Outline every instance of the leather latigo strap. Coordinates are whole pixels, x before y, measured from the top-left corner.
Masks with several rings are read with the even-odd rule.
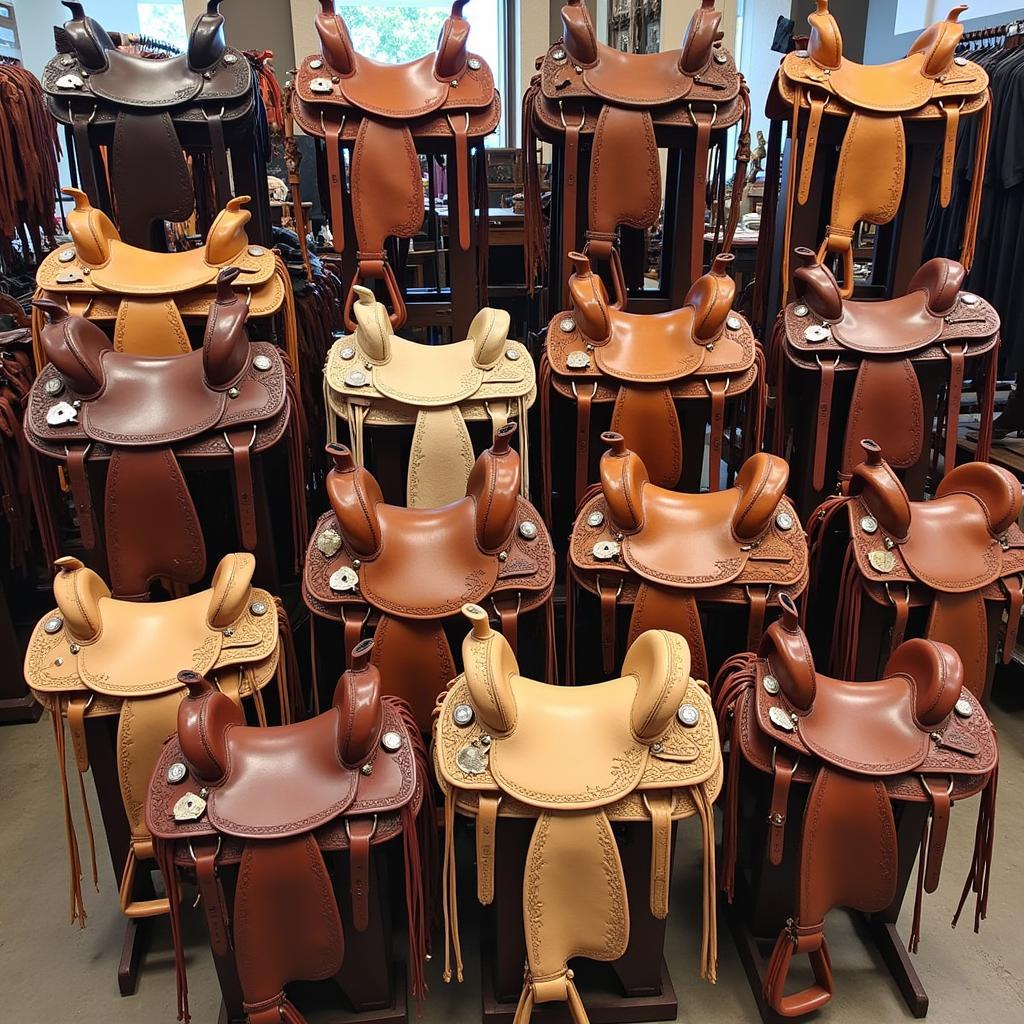
[[[979,701],[966,689],[960,656],[947,644],[921,639],[907,640],[892,653],[880,680],[850,682],[817,673],[793,603],[785,597],[783,617],[769,627],[757,653],[732,658],[715,682],[715,705],[722,737],[730,743],[723,853],[723,887],[731,894],[738,824],[737,783],[741,758],[773,779],[768,844],[772,862],[799,861],[791,919],[778,938],[764,980],[764,997],[774,1011],[786,1017],[801,1016],[828,1003],[835,987],[824,931],[825,914],[837,905],[869,912],[885,909],[894,899],[900,864],[893,810],[897,802],[927,804],[930,822],[921,851],[922,865],[910,949],[917,950],[922,893],[937,888],[952,802],[981,793],[975,854],[959,907],[972,889],[977,895],[976,925],[986,912],[998,754],[994,731]],[[795,782],[809,786],[798,845],[782,839],[795,834],[787,825],[790,786]],[[808,954],[814,981],[801,991],[786,993],[790,964],[795,954]]]
[[[120,884],[122,911],[131,918],[168,912],[167,900],[137,901],[133,886],[138,864],[153,860],[151,839],[144,817],[146,786],[168,735],[173,733],[177,708],[184,691],[176,676],[182,664],[191,664],[216,679],[226,699],[234,705],[251,704],[258,719],[266,720],[261,692],[278,674],[281,630],[287,625],[278,619],[274,597],[250,584],[255,562],[249,553],[226,555],[213,574],[210,589],[179,599],[154,604],[116,600],[100,577],[73,557],[59,559],[53,588],[57,607],[42,618],[31,634],[24,665],[25,678],[35,698],[51,713],[57,747],[71,872],[71,919],[86,921],[81,889],[81,854],[71,813],[64,755],[66,718],[82,786],[90,763],[85,719],[110,716],[117,719],[115,756],[123,804],[130,831],[130,845]],[[279,675],[279,701],[284,721],[290,718],[290,691]],[[94,847],[87,807],[86,820],[90,849]]]
[[[36,309],[48,318],[39,335],[47,361],[29,396],[25,423],[27,440],[38,452],[66,464],[86,547],[104,545],[116,594],[144,598],[152,580],[164,576],[186,583],[197,582],[206,570],[204,538],[181,466],[191,460],[219,460],[233,469],[240,543],[251,550],[257,544],[252,457],[276,445],[293,425],[286,366],[278,348],[266,343],[249,343],[246,327],[248,308],[244,297],[234,290],[240,270],[231,268],[219,272],[217,299],[211,304],[202,348],[176,356],[134,355],[117,350],[97,324],[68,312],[50,300],[36,299]],[[103,539],[95,528],[88,466],[107,462]],[[304,497],[295,495],[296,508],[304,508]]]
[[[205,127],[209,142],[217,206],[223,206],[231,197],[223,125],[256,124],[258,112],[251,68],[243,53],[226,45],[219,0],[209,0],[206,12],[199,15],[192,27],[187,53],[160,60],[118,49],[104,28],[84,12],[82,3],[68,3],[73,18],[55,31],[59,53],[45,66],[41,79],[48,110],[57,121],[73,128],[78,168],[91,201],[97,204],[108,190],[114,197],[123,236],[134,245],[148,246],[153,221],[185,222],[195,209],[194,190],[179,131],[192,138]],[[102,148],[110,148],[105,168],[110,180],[101,191],[95,172]]]
[[[146,803],[146,816],[169,893],[179,892],[180,877],[194,870],[202,890],[212,897],[205,910],[215,951],[234,958],[247,1024],[305,1021],[284,992],[292,981],[330,979],[341,970],[347,944],[359,937],[344,934],[340,901],[350,900],[352,923],[357,933],[369,927],[371,905],[379,899],[372,864],[373,848],[400,837],[404,851],[412,990],[418,1001],[424,994],[422,967],[428,935],[434,810],[427,782],[427,755],[417,728],[404,702],[381,696],[381,677],[371,661],[372,641],[364,641],[355,648],[350,667],[340,678],[329,710],[307,721],[262,729],[247,727],[237,708],[197,672],[181,672],[178,679],[188,690],[178,710],[177,734],[169,741],[154,772]],[[187,1017],[184,977],[184,951],[177,922],[178,903],[172,900],[180,1011]],[[337,887],[332,866],[338,852],[348,852],[350,887],[346,894]],[[230,915],[220,885],[223,869],[238,864]]]
[[[436,52],[400,65],[383,65],[356,52],[342,15],[336,11],[334,0],[322,0],[316,23],[321,52],[304,58],[296,72],[291,114],[305,133],[326,140],[331,219],[335,251],[342,252],[352,247],[345,234],[341,146],[352,147],[350,195],[355,229],[356,273],[346,302],[346,326],[355,331],[351,310],[356,295],[354,286],[382,279],[389,295],[391,325],[398,330],[407,319],[401,288],[384,252],[387,238],[412,238],[421,227],[424,215],[420,162],[416,143],[450,139],[454,150],[454,165],[449,176],[452,238],[463,250],[470,249],[474,202],[470,180],[470,150],[496,129],[500,118],[500,102],[490,67],[480,56],[468,50],[469,23],[462,13],[467,0],[456,0],[441,31]]]
[[[608,962],[622,956],[628,944],[630,905],[613,823],[650,824],[652,849],[649,884],[649,911],[660,920],[667,916],[673,822],[699,816],[703,833],[704,872],[701,974],[714,982],[717,968],[713,802],[721,786],[722,767],[714,718],[705,685],[692,678],[687,644],[680,635],[658,629],[645,632],[632,643],[618,678],[591,686],[553,686],[520,676],[514,653],[503,636],[490,629],[486,611],[470,604],[462,610],[473,626],[463,643],[465,673],[450,683],[434,722],[434,766],[445,800],[444,898],[446,929],[445,980],[463,979],[456,892],[455,813],[475,819],[479,901],[492,902],[494,860],[504,818],[535,818],[523,880],[527,967],[516,1019],[526,1024],[536,1003],[566,1001],[574,1021],[586,1024],[587,1016],[567,962],[575,955]],[[574,750],[564,742],[567,728],[590,739],[583,749]]]
[[[363,634],[374,636],[373,662],[380,668],[387,691],[408,701],[422,730],[429,730],[436,696],[454,675],[454,663],[444,624],[469,597],[487,609],[515,641],[519,614],[546,608],[556,580],[552,542],[537,511],[521,495],[519,454],[509,446],[517,425],[511,422],[498,430],[493,446],[477,458],[460,499],[440,508],[408,508],[385,504],[374,476],[354,461],[350,449],[340,444],[327,445],[334,464],[326,483],[332,510],[320,518],[308,547],[303,576],[303,597],[312,614],[344,624],[346,646]]]
[[[826,0],[816,0],[816,9],[807,17],[811,28],[807,48],[786,54],[774,81],[766,111],[773,121],[789,121],[791,134],[799,132],[799,141],[791,147],[783,265],[783,299],[789,287],[789,242],[794,206],[808,201],[820,133],[828,120],[842,119],[846,122],[833,189],[831,215],[818,256],[837,255],[843,263],[842,294],[849,298],[854,289],[852,241],[857,222],[890,223],[899,208],[906,168],[906,123],[940,121],[942,128],[939,199],[943,208],[950,202],[958,126],[963,117],[980,115],[982,136],[986,138],[991,114],[987,73],[975,62],[955,55],[963,30],[957,19],[967,7],[955,7],[947,18],[922,31],[902,60],[879,66],[860,65],[844,57],[842,36]],[[981,147],[972,176],[972,192],[967,205],[973,212],[980,199],[987,147]],[[978,220],[971,215],[964,235],[961,260],[970,269]]]
[[[616,603],[631,607],[630,641],[642,630],[660,628],[682,633],[691,649],[694,671],[709,672],[699,612],[717,604],[746,606],[748,610],[748,644],[759,642],[768,608],[776,609],[783,595],[799,596],[808,585],[808,545],[793,507],[785,495],[789,466],[776,456],[760,453],[745,461],[732,488],[715,493],[695,494],[676,493],[658,486],[649,479],[643,462],[619,434],[607,433],[601,436],[607,447],[601,461],[601,485],[582,503],[570,537],[569,558],[570,583],[601,598],[606,673],[615,659],[614,637],[608,636]]]
[[[963,264],[939,257],[928,261],[911,277],[906,294],[889,300],[865,301],[845,298],[832,272],[811,249],[797,248],[793,282],[796,300],[780,312],[767,361],[783,377],[789,367],[814,374],[818,381],[818,413],[812,446],[815,490],[829,491],[837,478],[844,483],[860,460],[860,439],[870,436],[880,444],[891,465],[904,469],[917,463],[932,432],[925,420],[920,376],[938,367],[948,381],[946,407],[939,417],[941,450],[947,473],[955,464],[960,402],[966,366],[970,366],[984,421],[993,415],[993,398],[985,383],[995,370],[1000,324],[997,312],[984,299],[962,288],[966,274]],[[855,374],[849,409],[835,409],[834,401],[836,378]],[[829,459],[830,443],[841,428],[844,435],[838,467]],[[772,381],[780,406],[782,379]]]

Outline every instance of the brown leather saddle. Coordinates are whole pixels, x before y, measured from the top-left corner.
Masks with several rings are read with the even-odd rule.
[[[980,408],[978,459],[987,459],[991,440],[1000,322],[997,312],[987,301],[963,289],[965,270],[961,263],[939,257],[928,261],[911,277],[906,294],[889,300],[859,301],[845,298],[832,272],[809,249],[799,248],[795,252],[802,265],[794,269],[793,282],[797,301],[788,305],[779,316],[768,350],[769,371],[774,384],[776,408],[774,450],[783,451],[786,443],[785,400],[786,365],[819,375],[817,413],[814,442],[812,485],[818,492],[826,487],[830,429],[835,421],[846,423],[838,477],[845,484],[860,459],[860,439],[876,438],[894,467],[907,468],[917,463],[932,432],[925,416],[920,374],[940,372],[948,377],[946,409],[939,417],[944,439],[944,469],[948,473],[956,464],[957,427],[967,361],[987,357],[974,363]],[[833,416],[833,396],[836,377],[856,373],[850,408]]]
[[[188,690],[177,714],[177,734],[168,742],[152,775],[145,811],[170,899],[179,985],[179,1019],[188,1020],[183,943],[178,916],[181,873],[194,874],[204,906],[212,950],[220,965],[226,959],[237,973],[247,1024],[306,1024],[284,988],[292,981],[330,979],[339,973],[346,951],[335,865],[347,850],[350,907],[344,914],[358,932],[367,930],[370,915],[373,847],[402,836],[409,915],[409,964],[413,994],[421,999],[429,923],[424,886],[425,847],[420,848],[420,831],[429,843],[433,815],[420,821],[421,809],[433,811],[425,748],[404,703],[381,695],[379,673],[369,662],[370,640],[355,650],[351,668],[340,677],[330,709],[310,720],[265,729],[249,728],[237,708],[198,671],[180,671],[177,681]],[[229,901],[222,879],[237,867],[236,881]]]
[[[681,309],[653,315],[629,313],[620,302],[610,303],[604,284],[583,254],[570,253],[574,271],[569,280],[570,309],[555,315],[548,327],[546,353],[541,365],[544,492],[550,521],[552,437],[550,391],[573,401],[576,407],[576,462],[574,507],[582,498],[589,482],[592,406],[613,403],[611,429],[625,436],[647,468],[652,482],[669,489],[677,485],[684,468],[684,441],[676,401],[704,401],[710,404],[709,489],[718,490],[727,401],[751,393],[749,444],[753,452],[760,448],[759,429],[764,401],[757,389],[764,379],[763,357],[748,322],[732,310],[736,284],[727,272],[733,256],[717,255],[710,272],[695,280]]]
[[[86,719],[117,718],[116,765],[131,839],[128,858],[121,872],[120,896],[122,912],[130,918],[167,913],[167,899],[137,900],[133,892],[137,864],[153,859],[152,840],[144,815],[146,787],[167,738],[174,731],[177,709],[185,690],[176,677],[183,664],[215,681],[224,700],[239,710],[245,698],[261,723],[267,722],[261,691],[277,676],[282,720],[290,719],[292,691],[298,680],[287,678],[280,640],[287,627],[271,594],[250,585],[255,563],[250,553],[225,555],[214,572],[210,589],[164,603],[115,600],[99,576],[72,557],[59,558],[53,586],[57,607],[42,618],[30,636],[23,673],[34,696],[52,716],[62,793],[70,867],[71,918],[84,924],[86,916],[81,887],[83,867],[71,811],[65,761],[67,721],[85,809],[94,885],[97,877],[93,838],[84,791],[84,776],[91,766]]]
[[[501,833],[499,818],[536,818],[523,875],[523,914],[528,962],[516,1022],[528,1024],[535,1003],[565,1001],[575,1024],[586,1024],[587,1016],[567,963],[575,955],[608,962],[623,956],[628,945],[631,909],[613,823],[650,823],[651,832],[649,913],[660,920],[668,916],[674,827],[677,820],[699,816],[703,835],[703,918],[700,973],[714,983],[717,969],[714,801],[722,785],[722,765],[715,720],[706,683],[692,678],[687,644],[679,634],[658,630],[646,631],[631,644],[618,679],[587,686],[555,686],[520,676],[515,656],[504,637],[490,629],[487,612],[474,604],[462,609],[473,625],[463,644],[464,673],[450,684],[437,712],[434,729],[434,766],[445,800],[446,981],[452,978],[451,950],[454,946],[456,977],[463,980],[458,931],[455,850],[455,813],[475,818],[477,897],[482,905],[494,899],[494,869]]]
[[[526,345],[508,338],[510,319],[507,311],[485,307],[471,321],[466,340],[438,345],[421,344],[393,335],[387,309],[367,288],[356,286],[357,300],[352,308],[357,326],[354,333],[340,336],[331,348],[323,375],[329,440],[337,440],[337,420],[347,424],[350,447],[356,464],[365,465],[365,432],[391,426],[413,426],[407,474],[406,504],[410,507],[435,508],[462,498],[476,456],[467,424],[473,421],[490,421],[492,438],[510,419],[525,426],[520,435],[523,497],[529,497],[526,415],[536,396],[535,366]]]
[[[194,189],[182,139],[201,137],[212,164],[216,209],[222,209],[232,196],[225,129],[243,121],[255,123],[261,115],[251,67],[243,53],[226,45],[219,0],[211,0],[192,26],[187,53],[160,60],[121,51],[98,21],[87,16],[82,3],[63,1],[73,17],[55,32],[58,53],[43,69],[42,84],[50,114],[72,130],[77,170],[91,201],[99,207],[108,187],[99,183],[97,167],[105,167],[121,230],[131,245],[148,246],[152,221],[186,222],[195,209]],[[103,164],[97,160],[101,146],[110,152]]]
[[[212,467],[214,460],[230,460],[233,472],[239,535],[243,547],[252,550],[258,542],[253,458],[275,445],[290,431],[294,508],[304,509],[301,462],[292,415],[292,387],[280,349],[269,343],[250,343],[246,331],[247,303],[232,287],[240,272],[235,267],[219,272],[217,299],[211,303],[202,349],[168,356],[136,355],[116,350],[99,326],[46,299],[35,300],[35,306],[50,318],[39,334],[47,362],[34,383],[28,403],[24,429],[30,445],[38,452],[65,465],[83,542],[89,550],[101,545],[106,550],[114,591],[121,597],[146,595],[150,582],[161,575],[185,583],[197,582],[206,572],[204,535],[180,464],[190,461]],[[107,463],[102,540],[97,526],[90,482],[90,466]]]
[[[600,606],[602,657],[605,674],[613,671],[616,660],[617,609],[621,605],[632,607],[627,644],[648,629],[669,629],[686,637],[697,678],[708,678],[708,665],[699,608],[711,604],[740,605],[749,608],[746,650],[757,646],[769,606],[776,606],[784,592],[798,597],[808,583],[807,541],[792,505],[785,496],[789,467],[779,457],[759,452],[746,460],[732,488],[712,493],[692,494],[669,491],[650,482],[643,462],[618,433],[608,432],[601,436],[608,448],[601,458],[601,485],[594,487],[581,505],[569,543],[569,634],[572,638],[576,586],[598,597]],[[573,664],[573,643],[569,644],[569,665]]]
[[[294,77],[293,118],[305,133],[325,140],[334,250],[342,253],[349,247],[343,213],[344,173],[341,145],[352,146],[349,189],[354,222],[357,268],[347,300],[345,318],[349,331],[356,330],[351,315],[355,285],[383,279],[392,309],[391,322],[396,330],[405,322],[406,309],[399,284],[384,249],[387,238],[411,239],[422,227],[424,216],[422,174],[416,141],[450,139],[454,145],[454,196],[458,214],[452,216],[453,236],[463,251],[470,248],[471,212],[476,205],[470,181],[470,150],[496,129],[500,118],[500,104],[491,69],[481,57],[468,51],[469,22],[462,15],[467,0],[455,0],[440,33],[436,52],[401,65],[384,65],[356,52],[343,17],[335,11],[335,0],[320,0],[322,9],[316,20],[321,52],[304,58]]]
[[[783,617],[768,628],[758,653],[732,658],[714,685],[721,738],[729,740],[722,880],[731,896],[735,860],[741,760],[773,778],[767,854],[772,865],[799,858],[792,917],[778,938],[764,981],[764,998],[776,1013],[791,1018],[822,1007],[833,995],[832,969],[823,929],[825,914],[840,905],[871,913],[886,909],[896,896],[899,855],[894,806],[904,802],[928,804],[931,825],[922,844],[918,893],[910,949],[917,951],[922,892],[937,889],[952,803],[982,792],[975,852],[960,906],[973,886],[978,898],[976,926],[986,911],[998,756],[995,733],[979,702],[964,685],[959,655],[948,645],[921,639],[908,640],[894,651],[880,680],[851,682],[817,674],[794,604],[785,596]],[[791,783],[810,784],[798,849],[785,840]],[[793,955],[808,954],[814,982],[797,993],[784,993]]]
[[[342,623],[346,655],[369,627],[374,637],[373,661],[381,671],[387,690],[408,701],[422,730],[429,731],[435,695],[457,674],[443,623],[469,601],[493,611],[512,647],[516,649],[520,614],[542,608],[547,620],[547,664],[553,663],[552,594],[556,577],[552,542],[535,508],[521,496],[519,454],[508,444],[517,427],[511,422],[498,431],[492,446],[478,457],[468,479],[464,497],[438,509],[410,508],[385,504],[375,478],[364,468],[356,465],[346,445],[327,445],[335,464],[325,483],[332,510],[320,518],[306,554],[302,593],[312,615]]]
[[[581,167],[589,162],[588,210],[585,234],[586,250],[595,260],[611,260],[619,292],[625,292],[615,241],[618,226],[654,229],[661,213],[661,169],[657,141],[676,132],[694,132],[692,211],[689,281],[696,281],[702,272],[709,157],[714,136],[724,138],[725,130],[742,121],[731,208],[722,248],[729,251],[739,214],[749,152],[749,93],[730,52],[721,44],[720,14],[712,0],[703,0],[691,18],[680,49],[650,54],[625,53],[600,42],[583,0],[568,0],[561,12],[563,34],[538,61],[538,70],[523,100],[524,162],[526,171],[527,277],[531,280],[544,254],[544,222],[541,210],[541,186],[536,156],[537,140],[563,146],[565,162],[561,236],[565,255],[578,247],[577,190]],[[589,161],[580,154],[589,145]]]
[[[930,501],[911,501],[878,444],[864,440],[864,461],[854,469],[847,496],[826,501],[812,519],[812,551],[822,545],[837,512],[847,507],[849,546],[840,588],[833,657],[836,670],[853,674],[856,666],[856,627],[862,595],[894,611],[890,651],[902,642],[913,609],[928,608],[923,636],[952,646],[962,658],[965,684],[978,699],[984,699],[991,668],[991,612],[1006,606],[1007,618],[1003,640],[1003,661],[1008,664],[1014,651],[1024,597],[1024,533],[1017,524],[1023,501],[1020,481],[1005,469],[986,463],[972,462],[956,467],[943,478]]]
[[[811,29],[806,50],[796,50],[784,56],[768,99],[767,113],[774,121],[788,121],[791,135],[800,134],[801,144],[792,144],[786,205],[782,276],[784,295],[789,285],[790,242],[794,205],[808,202],[824,118],[841,118],[847,122],[835,176],[830,221],[818,255],[820,260],[835,254],[843,263],[842,297],[849,298],[854,291],[853,236],[858,221],[886,225],[897,215],[903,195],[907,162],[905,122],[939,121],[945,131],[941,157],[940,202],[945,209],[951,197],[958,127],[963,118],[980,113],[981,127],[960,261],[970,269],[979,215],[990,116],[987,73],[976,63],[955,53],[964,29],[957,20],[967,5],[955,6],[947,17],[924,30],[900,61],[876,66],[858,64],[844,57],[842,37],[827,0],[816,0],[816,10],[808,16]]]

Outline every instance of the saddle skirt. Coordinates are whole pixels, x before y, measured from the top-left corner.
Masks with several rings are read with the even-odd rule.
[[[387,311],[368,289],[357,286],[353,311],[357,326],[355,333],[341,336],[330,349],[325,370],[325,393],[329,414],[329,433],[336,435],[336,417],[347,423],[353,457],[360,466],[365,462],[365,429],[396,425],[414,425],[407,479],[407,505],[417,508],[435,508],[461,498],[475,458],[467,423],[490,420],[493,437],[509,420],[522,424],[522,494],[529,497],[526,413],[537,397],[534,364],[526,346],[508,338],[509,313],[486,307],[473,318],[466,340],[442,345],[426,345],[408,341],[393,334]]]
[[[476,819],[477,899],[485,905],[493,901],[497,817],[536,818],[525,869],[523,916],[529,962],[516,1020],[527,1022],[535,1002],[567,1001],[576,1022],[587,1018],[566,962],[575,955],[608,961],[622,957],[628,943],[630,911],[620,857],[611,822],[651,822],[652,832],[650,911],[658,919],[667,916],[673,822],[698,815],[704,836],[704,921],[701,974],[715,981],[717,956],[714,898],[714,829],[712,804],[721,786],[722,770],[714,718],[705,684],[691,678],[687,644],[679,635],[660,630],[644,633],[629,649],[620,678],[586,687],[558,687],[522,677],[508,641],[490,629],[486,612],[474,604],[462,609],[473,625],[463,644],[464,675],[455,679],[440,700],[434,726],[434,765],[446,804],[445,884],[446,920],[456,921],[454,819],[456,811]],[[452,950],[458,981],[463,977],[457,926],[446,940],[445,980],[452,978]],[[565,742],[568,736],[587,736],[584,746]]]

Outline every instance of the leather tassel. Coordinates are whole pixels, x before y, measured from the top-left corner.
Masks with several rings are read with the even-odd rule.
[[[747,449],[751,453],[761,451],[764,446],[764,438],[767,409],[767,361],[765,352],[760,343],[755,340],[755,360],[756,380],[749,400],[749,406],[752,412],[753,424],[750,430],[750,439]]]
[[[553,494],[551,450],[551,367],[546,351],[541,356],[538,379],[541,429],[541,509],[547,528],[552,530],[552,506]]]
[[[970,891],[976,894],[974,929],[976,933],[980,930],[980,922],[986,918],[995,832],[995,810],[999,769],[997,763],[981,795],[976,826],[975,842],[971,865],[951,926],[955,928]]]
[[[184,948],[181,929],[180,910],[181,898],[180,883],[174,861],[174,842],[166,842],[154,837],[153,843],[154,857],[162,874],[169,907],[169,918],[174,949],[177,999],[177,1020],[187,1024],[191,1020],[188,1001],[188,987]]]
[[[705,790],[702,785],[691,790],[702,825],[703,852],[702,935],[700,971],[701,977],[713,984],[717,983],[718,951],[717,922],[717,882],[716,875],[714,810]]]
[[[463,968],[459,938],[455,856],[454,851],[454,824],[455,820],[454,797],[450,792],[446,792],[444,810],[445,832],[442,874],[444,927],[445,935],[445,962],[442,979],[448,984],[452,979],[452,957],[454,953],[456,980],[461,983],[463,979]]]
[[[71,923],[78,921],[83,929],[87,919],[81,887],[81,866],[79,846],[70,804],[70,794],[67,777],[66,760],[66,739],[61,711],[59,706],[50,709],[55,742],[64,813],[65,829],[69,860],[69,869],[70,919]]]
[[[914,954],[918,952],[920,942],[924,886],[925,870],[929,832],[929,823],[927,817],[923,824],[919,852],[915,899],[911,932],[907,948],[910,953]]]

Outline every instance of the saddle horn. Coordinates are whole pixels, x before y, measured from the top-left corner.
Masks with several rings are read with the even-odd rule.
[[[516,422],[508,422],[495,433],[493,444],[477,458],[467,480],[466,494],[474,499],[476,508],[476,532],[479,545],[486,552],[493,553],[506,546],[515,527],[519,493],[521,485],[521,466],[519,453],[509,445],[518,428]]]
[[[87,645],[97,640],[102,630],[102,619],[100,601],[111,596],[108,586],[94,571],[88,568],[77,558],[66,556],[56,559],[54,564],[58,571],[55,577],[53,587],[54,596],[64,620],[65,628],[70,636],[79,644]]]
[[[227,771],[228,757],[226,738],[230,726],[245,726],[244,714],[239,706],[202,676],[192,670],[182,670],[176,678],[186,689],[186,694],[178,708],[177,731],[181,751],[193,774],[200,781],[214,783],[221,781]]]
[[[761,536],[769,526],[788,485],[789,467],[785,460],[772,454],[761,452],[748,457],[736,478],[736,488],[741,494],[733,517],[732,531],[735,538],[741,542],[751,542]]]
[[[843,301],[842,294],[835,277],[831,270],[819,261],[816,253],[807,247],[797,247],[793,250],[798,264],[793,271],[793,283],[795,296],[821,318],[828,321],[837,321],[842,315]]]
[[[224,265],[237,258],[248,245],[248,238],[244,228],[251,219],[251,213],[245,208],[252,198],[248,196],[238,196],[231,199],[217,215],[210,227],[205,249],[207,262],[213,265]]]
[[[683,73],[692,76],[702,70],[708,63],[711,58],[713,44],[722,38],[723,34],[719,29],[722,13],[715,8],[715,0],[702,0],[701,5],[691,17],[683,38],[678,66]]]
[[[379,740],[383,726],[383,710],[380,699],[381,683],[379,671],[370,661],[373,645],[373,639],[364,639],[352,649],[352,664],[341,676],[336,687],[332,704],[339,712],[339,725],[338,750],[342,763],[351,768],[359,768],[369,760]]]
[[[361,354],[374,363],[386,363],[390,359],[391,349],[392,326],[387,308],[377,300],[373,291],[363,286],[357,285],[352,288],[358,297],[352,308],[356,324],[356,346]]]
[[[561,18],[563,26],[563,43],[568,54],[576,64],[586,67],[596,64],[598,51],[596,33],[588,11],[582,0],[569,0],[561,10]]]
[[[384,500],[376,479],[364,468],[356,465],[348,446],[331,442],[325,447],[334,464],[327,476],[325,485],[330,503],[336,515],[341,532],[348,547],[358,556],[364,558],[374,558],[380,550],[381,535],[376,506]]]
[[[887,661],[883,675],[887,677],[902,675],[907,677],[913,682],[915,697],[915,717],[919,725],[926,730],[934,729],[948,718],[963,690],[964,670],[962,661],[955,649],[944,643],[915,637],[900,644]]]
[[[670,727],[689,686],[691,661],[688,644],[682,637],[664,630],[648,630],[636,638],[627,650],[621,673],[622,677],[633,675],[638,679],[638,689],[630,712],[630,725],[634,736],[640,743],[651,743],[662,737]]]
[[[649,479],[646,468],[640,457],[628,449],[622,435],[616,432],[609,431],[601,434],[601,439],[608,447],[601,457],[600,472],[602,487],[612,522],[618,530],[625,534],[635,533],[643,526],[642,505],[641,497],[643,488]]]
[[[462,75],[466,68],[468,55],[467,48],[470,25],[463,15],[463,9],[467,0],[454,0],[450,14],[442,26],[437,46],[434,63],[434,74],[439,80],[448,81],[455,79]]]
[[[684,300],[684,305],[694,309],[693,336],[702,343],[714,341],[721,333],[734,301],[736,289],[735,282],[728,272],[735,257],[730,253],[721,253],[715,256],[711,269],[692,284]]]
[[[463,641],[462,651],[465,676],[474,706],[481,722],[491,734],[505,735],[515,728],[517,720],[517,705],[510,678],[519,674],[518,664],[510,646],[504,636],[491,629],[486,611],[478,605],[466,604],[462,606],[462,614],[470,621],[472,628]]]
[[[90,266],[104,266],[110,258],[110,241],[120,241],[120,232],[103,211],[93,207],[86,193],[80,189],[68,187],[61,190],[74,201],[74,208],[68,212],[66,218],[69,232],[73,240],[76,252],[81,261]]]
[[[236,267],[229,267],[220,271],[217,280],[216,301],[210,305],[203,343],[203,364],[206,381],[213,390],[224,391],[236,383],[247,367],[249,354],[249,341],[246,329],[249,306],[234,290],[232,285],[242,271]]]
[[[97,21],[86,14],[83,3],[62,0],[64,6],[68,8],[72,18],[64,23],[63,30],[66,38],[75,51],[82,66],[92,72],[105,70],[109,64],[106,51],[116,49],[114,42],[104,28]]]
[[[40,331],[40,343],[48,361],[54,365],[64,379],[78,395],[85,399],[93,398],[101,391],[105,383],[102,361],[103,354],[112,350],[111,342],[99,326],[83,317],[69,314],[63,307],[49,299],[32,299],[32,305],[44,313],[47,318]]]
[[[568,287],[575,318],[585,338],[593,342],[606,342],[611,335],[611,318],[609,312],[609,298],[603,281],[598,274],[593,272],[588,256],[578,252],[570,252],[568,256],[573,268]]]
[[[767,628],[759,646],[758,654],[767,660],[769,667],[790,703],[802,711],[808,711],[813,704],[816,690],[816,672],[812,654],[805,635],[799,624],[799,614],[795,604],[788,593],[779,594],[779,603],[782,609],[781,617]]]
[[[475,315],[469,327],[468,336],[474,343],[474,361],[478,367],[492,368],[502,356],[505,350],[510,326],[510,314],[505,310],[485,307]]]
[[[201,73],[211,68],[223,55],[226,49],[226,41],[224,31],[224,18],[219,9],[223,0],[208,0],[206,12],[199,15],[193,25],[189,40],[187,61],[189,69]]]
[[[951,65],[964,30],[959,21],[960,15],[968,9],[968,5],[959,5],[951,9],[946,19],[935,23],[924,30],[915,40],[908,50],[907,56],[917,53],[924,53],[925,57],[922,74],[929,78],[933,79],[945,73]]]
[[[866,503],[886,533],[897,542],[905,540],[909,531],[911,510],[908,496],[899,478],[884,459],[879,445],[871,439],[862,439],[861,444],[865,454],[864,461],[853,469],[847,492],[853,496],[864,494]]]
[[[816,10],[808,15],[810,30],[808,42],[808,53],[812,61],[823,69],[835,70],[839,68],[842,60],[843,50],[842,36],[837,22],[830,12],[828,0],[816,0]]]
[[[355,55],[349,32],[342,16],[336,12],[334,0],[320,0],[321,10],[316,17],[316,28],[321,42],[321,53],[328,66],[341,76],[348,76],[355,71]]]

